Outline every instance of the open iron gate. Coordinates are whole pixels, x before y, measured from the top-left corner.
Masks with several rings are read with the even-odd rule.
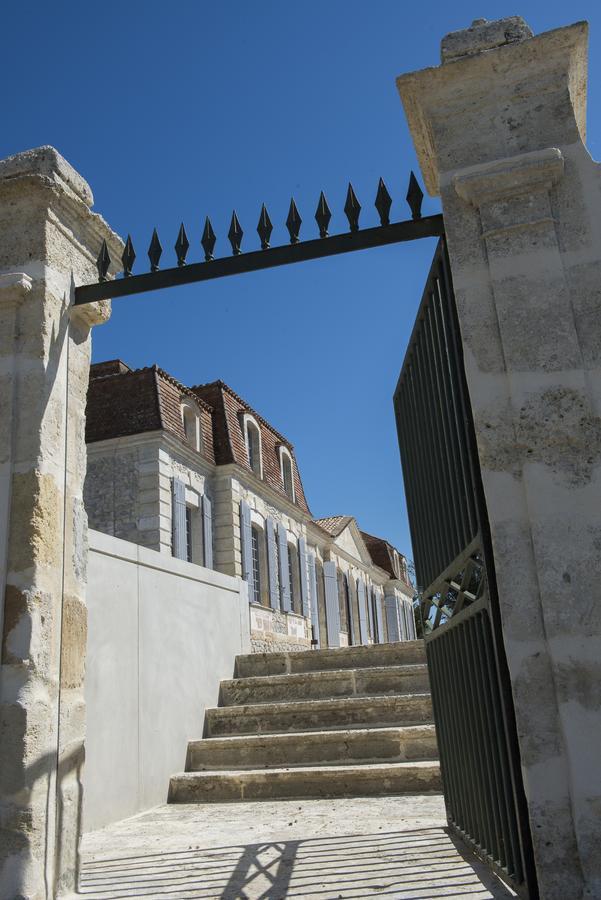
[[[524,898],[538,897],[510,686],[503,644],[486,510],[463,363],[463,357],[447,252],[444,237],[439,240],[394,397],[394,403],[417,579],[422,595],[420,608],[425,639],[447,814],[450,827]]]

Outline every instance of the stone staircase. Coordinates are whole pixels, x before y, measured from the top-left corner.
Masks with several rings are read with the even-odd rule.
[[[236,678],[221,682],[220,707],[206,710],[206,737],[189,743],[185,772],[170,778],[169,802],[203,803],[220,801],[342,797],[440,791],[440,776],[424,647],[421,641],[299,652],[244,655],[237,658]]]

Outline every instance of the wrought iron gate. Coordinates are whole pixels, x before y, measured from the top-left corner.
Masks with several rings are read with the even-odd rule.
[[[538,896],[510,688],[499,617],[493,559],[490,549],[488,524],[465,376],[446,242],[441,238],[437,247],[395,394],[394,401],[417,580],[422,591],[421,610],[449,826],[522,896],[532,899]]]

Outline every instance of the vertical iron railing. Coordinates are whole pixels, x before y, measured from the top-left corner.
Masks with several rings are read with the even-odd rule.
[[[525,899],[538,897],[512,700],[501,629],[487,519],[449,263],[443,237],[438,244],[394,396],[394,403],[417,579],[422,597],[421,608],[448,821],[451,828]]]

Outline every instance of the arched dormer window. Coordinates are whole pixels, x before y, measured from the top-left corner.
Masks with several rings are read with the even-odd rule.
[[[280,463],[280,469],[283,486],[286,494],[293,503],[295,501],[294,474],[294,464],[289,450],[282,444],[279,449]]]
[[[254,417],[247,413],[243,416],[243,429],[249,464],[251,469],[257,477],[261,478],[263,473],[261,435],[259,425]]]
[[[201,446],[201,439],[200,418],[197,408],[191,403],[186,401],[181,404],[181,412],[186,442],[196,450],[200,452]]]

